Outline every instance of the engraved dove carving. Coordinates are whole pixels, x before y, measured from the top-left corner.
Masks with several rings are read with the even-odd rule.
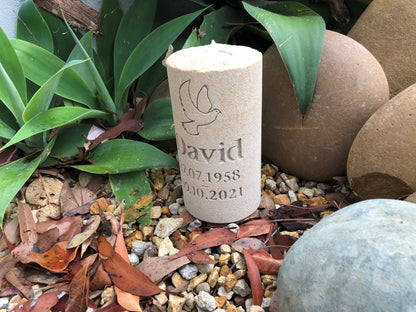
[[[187,121],[182,122],[182,127],[188,134],[193,135],[199,135],[199,127],[206,126],[213,123],[221,112],[218,108],[214,108],[208,94],[208,89],[206,85],[202,86],[197,95],[196,102],[193,101],[190,92],[190,79],[181,84],[179,91],[179,95],[181,106]]]

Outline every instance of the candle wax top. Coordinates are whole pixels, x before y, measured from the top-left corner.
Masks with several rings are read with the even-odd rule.
[[[209,45],[194,47],[178,51],[169,56],[166,63],[168,67],[175,68],[186,71],[197,71],[201,72],[218,71],[230,70],[240,68],[244,68],[262,60],[262,54],[258,51],[249,47],[223,44],[218,44],[213,42]]]

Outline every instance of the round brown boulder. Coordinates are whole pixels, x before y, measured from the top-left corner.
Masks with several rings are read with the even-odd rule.
[[[402,0],[398,1],[386,0],[374,0],[362,14],[348,34],[350,37],[359,42],[369,50],[377,59],[383,67],[389,83],[391,96],[394,96],[409,86],[416,82],[416,19],[415,0]]]
[[[351,147],[348,158],[347,169],[348,179],[353,189],[363,198],[391,198],[396,199],[405,197],[416,191],[415,157],[416,153],[416,84],[413,85],[401,92],[376,111],[360,130]]]
[[[319,181],[329,181],[332,177],[346,175],[346,163],[349,149],[355,136],[368,118],[383,104],[389,99],[388,83],[381,66],[368,50],[349,37],[330,31],[326,31],[314,96],[309,111],[303,118],[299,111],[292,84],[279,54],[274,45],[265,52],[264,57],[263,103],[263,127],[262,142],[263,156],[267,161],[275,163],[284,171],[304,179]]]

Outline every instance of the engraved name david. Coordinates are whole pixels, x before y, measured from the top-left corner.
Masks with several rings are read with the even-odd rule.
[[[219,142],[217,147],[213,148],[206,148],[189,145],[185,142],[183,138],[178,135],[177,136],[178,153],[187,157],[188,159],[209,164],[210,163],[218,163],[232,162],[243,159],[242,144],[242,139],[240,138],[231,142],[229,145],[223,142]]]

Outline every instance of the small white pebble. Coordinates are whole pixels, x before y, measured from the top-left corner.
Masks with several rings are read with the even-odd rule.
[[[140,260],[138,256],[134,253],[130,253],[129,255],[128,253],[128,257],[131,265],[135,266],[139,264],[140,262]]]

